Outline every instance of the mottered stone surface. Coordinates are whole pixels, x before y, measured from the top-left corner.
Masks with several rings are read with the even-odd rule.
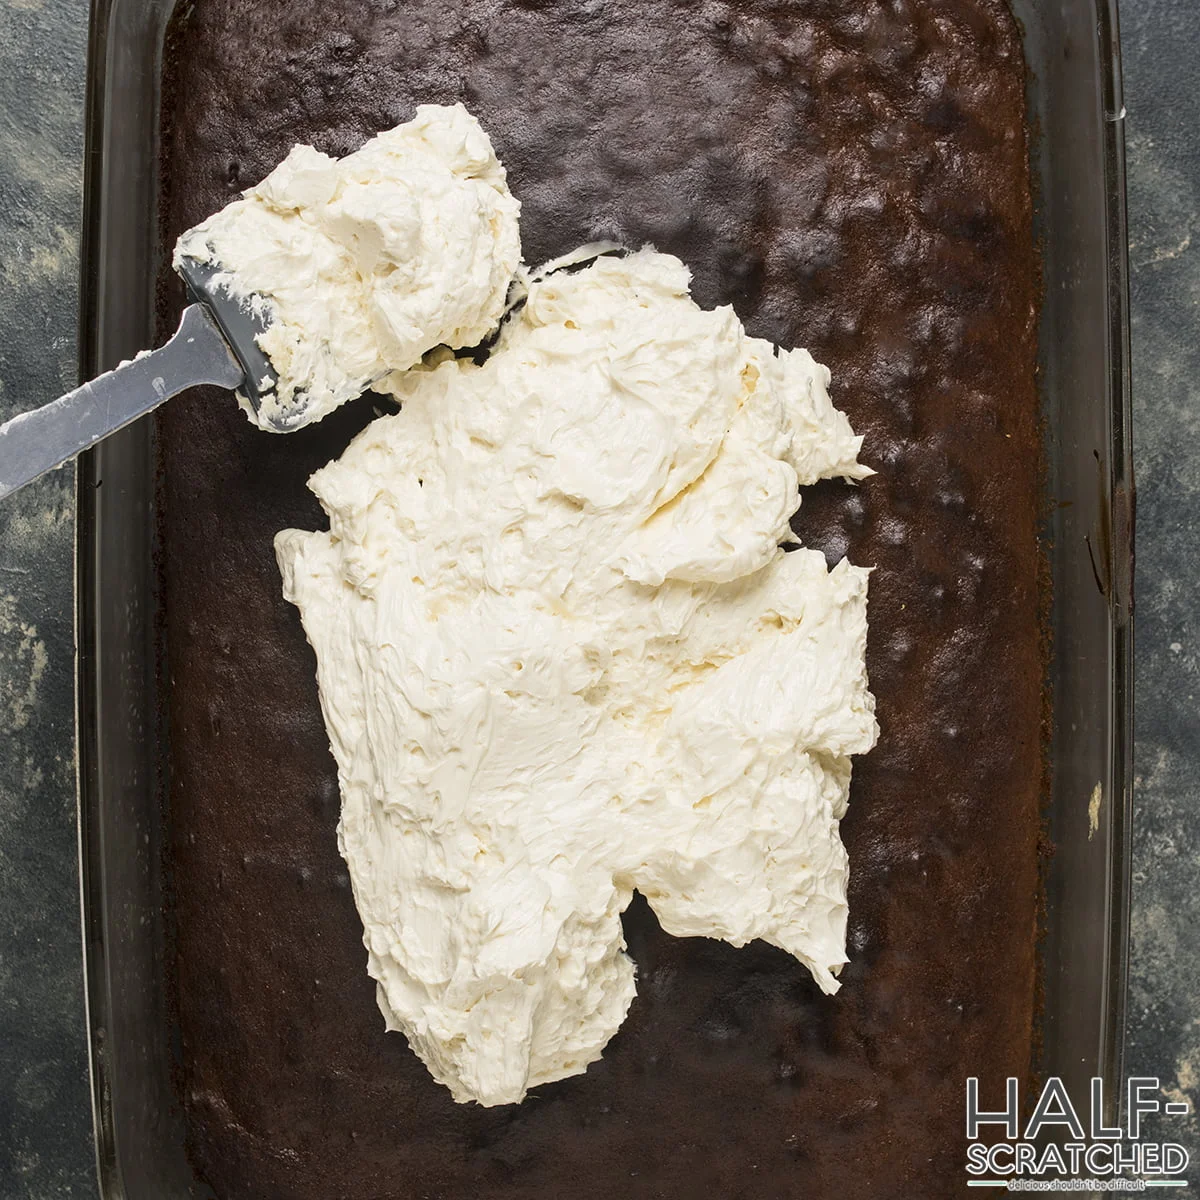
[[[1200,99],[1196,87],[1195,51],[1200,44],[1200,6],[1193,0],[1121,0],[1129,176],[1135,465],[1137,494],[1134,877],[1126,1072],[1160,1078],[1168,1100],[1191,1103],[1190,1119],[1162,1118],[1154,1135],[1185,1144],[1191,1155],[1190,1186],[1200,1186],[1200,1126],[1194,1113],[1200,1100],[1200,803],[1196,802],[1200,767],[1200,507],[1200,343],[1195,334],[1200,303]]]
[[[77,872],[73,686],[73,595],[74,477],[70,466],[43,479],[0,504],[0,1198],[52,1200],[95,1195],[84,1023]],[[76,383],[76,341],[85,54],[88,6],[85,0],[0,0],[0,418],[52,398]]]

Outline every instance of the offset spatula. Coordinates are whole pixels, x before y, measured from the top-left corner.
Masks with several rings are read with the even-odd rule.
[[[220,268],[185,258],[177,268],[194,302],[184,310],[177,333],[160,348],[124,364],[36,410],[18,415],[0,426],[0,499],[133,421],[185,389],[204,383],[241,391],[258,413],[262,401],[274,392],[279,381],[270,361],[255,341],[267,325],[249,306],[230,295],[218,282]],[[302,398],[279,418],[268,422],[281,433],[304,425]]]

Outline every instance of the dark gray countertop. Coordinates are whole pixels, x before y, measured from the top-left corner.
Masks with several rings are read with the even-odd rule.
[[[73,472],[67,467],[0,505],[0,1198],[94,1197],[87,1067],[84,1032],[76,842],[73,682]],[[76,334],[87,3],[82,0],[0,0],[0,415],[53,397],[77,382]]]
[[[1191,1154],[1190,1184],[1200,1186],[1200,1134],[1194,1112],[1200,1097],[1200,814],[1196,782],[1200,766],[1200,642],[1200,325],[1200,4],[1193,0],[1123,0],[1122,17],[1129,179],[1135,465],[1137,493],[1134,878],[1127,1056],[1129,1072],[1160,1077],[1166,1090],[1182,1092],[1194,1109],[1185,1140]]]
[[[1128,136],[1136,470],[1138,490],[1135,873],[1128,1049],[1128,1072],[1159,1077],[1171,1098],[1200,1102],[1200,761],[1198,603],[1200,591],[1200,521],[1192,522],[1200,494],[1200,69],[1200,0],[1125,0],[1122,13]],[[68,467],[0,505],[0,1200],[48,1200],[94,1196],[79,930],[73,737],[73,477]],[[0,418],[49,398],[74,384],[87,0],[0,0]],[[1194,1117],[1171,1130],[1191,1151],[1190,1183],[1200,1186],[1200,1130]]]

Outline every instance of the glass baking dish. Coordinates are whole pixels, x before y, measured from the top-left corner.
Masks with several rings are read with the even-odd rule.
[[[1112,1105],[1121,1075],[1128,927],[1131,766],[1131,609],[1133,490],[1130,452],[1123,134],[1115,0],[1012,0],[1025,37],[1039,241],[1044,271],[1040,364],[1046,440],[1047,536],[1052,583],[1052,781],[1047,820],[1054,852],[1046,864],[1040,1073],[1061,1076],[1073,1095],[1085,1094],[1089,1077],[1101,1076]],[[78,474],[79,808],[88,1013],[97,1156],[102,1196],[165,1199],[212,1194],[194,1176],[184,1154],[184,1129],[172,1082],[178,1046],[166,1002],[170,912],[161,871],[164,771],[156,626],[154,464],[151,422],[142,420],[82,457]],[[154,328],[154,281],[158,272],[157,176],[161,46],[175,0],[94,0],[90,47],[82,371],[89,377],[150,344]]]

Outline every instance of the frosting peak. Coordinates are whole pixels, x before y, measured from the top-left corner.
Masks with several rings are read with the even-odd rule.
[[[279,375],[279,385],[262,418],[281,415],[302,404],[306,424],[321,418],[392,370],[405,370],[435,346],[464,347],[480,343],[497,326],[520,258],[517,201],[509,194],[503,169],[479,123],[461,106],[419,106],[413,120],[380,134],[340,161],[300,144],[259,185],[180,238],[174,253],[224,268],[219,280],[235,297],[263,308],[270,325],[259,341]],[[252,420],[269,427],[242,401]]]

